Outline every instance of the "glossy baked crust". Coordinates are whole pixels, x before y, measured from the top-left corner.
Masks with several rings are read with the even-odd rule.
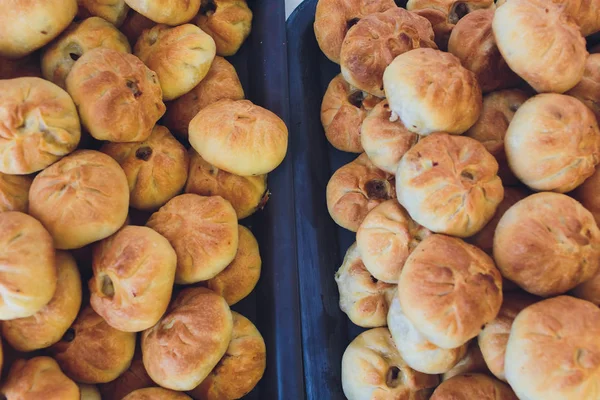
[[[87,18],[93,16],[101,17],[112,24],[118,27],[122,25],[128,13],[129,8],[125,2],[125,0],[77,0],[79,8],[77,16],[80,18]]]
[[[200,9],[201,0],[125,0],[126,4],[134,10],[157,23],[161,23],[174,26],[183,24],[193,19]]]
[[[219,56],[231,56],[236,53],[249,35],[251,31],[253,15],[245,0],[202,0],[200,11],[194,22],[203,30],[213,37],[216,44],[216,51]]]
[[[519,400],[511,388],[503,382],[483,374],[465,374],[456,376],[442,383],[434,392],[429,400],[469,400],[473,399],[484,400]]]

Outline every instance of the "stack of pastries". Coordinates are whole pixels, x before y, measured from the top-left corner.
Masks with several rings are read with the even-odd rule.
[[[321,118],[327,140],[338,150],[360,154],[355,160],[337,170],[327,184],[327,205],[334,222],[357,235],[335,276],[340,295],[340,307],[354,324],[367,329],[349,344],[342,359],[342,386],[348,400],[401,399],[464,400],[596,400],[600,398],[600,160],[600,57],[587,51],[585,37],[600,31],[600,2],[573,0],[465,0],[409,0],[405,10],[390,0],[318,0],[314,28],[318,44],[327,58],[340,65],[341,73],[332,80],[322,101]]]
[[[0,306],[1,336],[6,356],[0,386],[0,397],[10,400],[23,399],[65,400],[178,399],[221,400],[242,398],[260,382],[266,366],[266,350],[263,338],[252,322],[229,308],[252,293],[261,275],[261,257],[256,237],[239,221],[262,209],[268,201],[267,176],[286,156],[288,133],[284,122],[273,113],[247,100],[235,69],[224,57],[234,55],[251,32],[252,12],[244,0],[13,0],[0,3],[0,289],[3,294]]]

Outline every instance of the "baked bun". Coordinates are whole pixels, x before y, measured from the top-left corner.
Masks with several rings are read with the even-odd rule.
[[[99,385],[102,396],[105,399],[122,399],[130,393],[139,389],[155,386],[155,384],[148,375],[143,364],[141,352],[138,346],[135,352],[133,359],[129,368],[113,381]]]
[[[349,29],[342,44],[340,56],[341,71],[346,81],[357,88],[378,97],[385,97],[383,82],[383,75],[386,68],[398,55],[414,49],[423,47],[437,49],[434,39],[434,33],[428,20],[402,8],[396,7],[381,13],[377,13],[366,16]]]
[[[183,393],[170,390],[162,388],[154,387],[152,388],[146,388],[137,390],[124,397],[123,400],[184,400],[191,399],[190,397]]]
[[[284,122],[274,113],[247,100],[237,100],[223,99],[201,110],[192,120],[189,127],[189,141],[193,148],[208,162],[231,173],[243,176],[258,175],[265,174],[275,169],[283,160],[287,152],[288,140],[288,131]]]
[[[555,298],[545,300],[528,307],[517,316],[513,323],[506,350],[505,371],[509,383],[521,399],[542,399],[547,400],[570,399],[592,399],[599,393],[600,375],[600,341],[600,309],[592,303],[567,296],[560,296]]]
[[[355,243],[347,250],[342,264],[334,276],[338,287],[340,298],[339,304],[342,311],[347,314],[350,320],[355,324],[362,327],[378,327],[386,325],[386,319],[389,307],[396,290],[396,285],[379,281],[370,274],[366,269],[361,259]]]
[[[213,61],[208,72],[201,82],[190,91],[168,104],[167,111],[163,119],[163,123],[175,134],[179,137],[184,138],[188,138],[188,132],[189,124],[198,112],[209,105],[223,99],[240,100],[244,99],[244,91],[236,71],[232,64],[222,57],[216,56]]]
[[[430,399],[431,400],[519,400],[511,388],[503,382],[483,374],[465,374],[456,376],[443,382],[434,392]]]
[[[106,323],[104,319],[88,306],[82,310],[72,326],[65,334],[61,340],[53,346],[50,350],[66,375],[78,382],[92,384],[109,382],[115,379],[128,369],[134,354],[136,338],[135,334],[116,330]]]
[[[233,319],[229,307],[223,298],[206,288],[198,287],[182,290],[172,303],[166,315],[153,327],[142,333],[142,349],[144,365],[152,380],[166,388],[177,390],[191,390],[198,386],[210,373],[225,353],[232,337]]]
[[[134,10],[155,22],[174,26],[183,24],[192,20],[199,10],[201,0],[125,0],[126,3]]]
[[[319,0],[317,4],[315,17],[314,28],[315,34],[320,48],[327,57],[332,61],[339,64],[342,44],[349,29],[361,19],[371,14],[383,12],[397,7],[393,0]]]
[[[330,215],[337,224],[351,231],[356,232],[369,211],[384,201],[397,198],[394,188],[394,176],[379,169],[372,164],[367,155],[363,153],[353,161],[339,168],[330,179],[327,186],[327,204]]]
[[[44,46],[58,36],[71,22],[75,16],[78,8],[76,0],[16,0],[3,4],[0,22],[0,56],[15,59],[23,57]]]
[[[600,306],[600,272],[599,272],[588,280],[574,288],[572,292],[573,296],[586,300]]]
[[[96,386],[92,385],[83,384],[79,384],[80,394],[80,400],[102,400],[101,395],[99,391]]]
[[[85,53],[95,48],[107,48],[126,53],[131,53],[131,48],[126,38],[114,25],[99,17],[91,17],[82,21],[73,24],[56,40],[50,45],[44,49],[41,60],[42,71],[44,78],[53,82],[62,88],[66,87],[66,79],[76,61]]]
[[[431,235],[423,240],[411,254],[405,264],[398,283],[398,296],[402,309],[406,316],[425,337],[434,344],[445,349],[452,349],[462,345],[479,334],[482,326],[496,317],[502,303],[502,278],[492,259],[481,250],[459,239],[441,235]]]
[[[350,400],[374,399],[391,400],[402,398],[408,400],[428,400],[432,388],[438,384],[438,376],[421,373],[410,368],[401,357],[393,342],[391,335],[387,328],[376,328],[364,332],[355,338],[347,347],[342,358],[342,385],[345,396]]]
[[[453,349],[443,349],[428,341],[426,337],[417,330],[414,324],[408,319],[403,311],[397,296],[393,297],[387,317],[387,324],[396,346],[399,353],[405,362],[412,368],[423,373],[432,374],[442,374],[452,369],[466,354],[467,344]]]
[[[28,209],[28,193],[33,179],[29,176],[21,176],[4,174],[0,172],[0,212],[9,211],[17,211],[27,213]]]
[[[40,399],[49,400],[80,400],[80,391],[78,386],[62,372],[56,361],[49,357],[36,357],[28,360],[20,359],[15,361],[11,368],[5,383],[1,386],[0,393],[6,400],[36,400]]]
[[[198,387],[191,391],[190,395],[197,400],[207,400],[240,399],[253,389],[263,376],[266,366],[266,350],[264,341],[260,333],[251,321],[236,312],[232,312],[233,318],[233,328],[231,341],[224,356],[213,370]]]
[[[582,79],[576,86],[566,93],[566,94],[577,98],[593,111],[598,121],[600,121],[600,54],[591,54],[587,59],[585,66],[584,74]]]
[[[475,74],[461,66],[460,60],[451,54],[428,48],[419,48],[400,55],[386,68],[383,78],[385,91],[394,118],[398,117],[410,131],[425,135],[440,131],[455,134],[462,134],[476,122],[482,109],[482,94]]]
[[[130,193],[130,205],[134,208],[147,211],[156,210],[182,191],[187,179],[189,159],[187,151],[183,145],[172,136],[167,128],[156,124],[150,136],[144,142],[120,143],[107,143],[99,150],[115,159],[124,171],[128,182]]]
[[[600,169],[596,168],[595,172],[570,194],[583,205],[586,209],[592,213],[597,224],[600,226],[600,196],[596,195],[600,192]]]
[[[496,159],[499,165],[499,169],[498,174],[505,186],[515,185],[519,183],[518,179],[513,174],[509,167],[505,152],[504,139],[510,123],[514,116],[516,111],[527,101],[529,97],[527,93],[518,89],[512,89],[508,90],[503,90],[487,94],[483,98],[483,106],[482,111],[478,120],[464,135],[480,141],[485,147]]]
[[[11,79],[23,77],[42,77],[40,61],[38,51],[22,58],[16,59],[11,59],[0,57],[0,79]]]
[[[52,238],[46,229],[35,219],[23,213],[14,211],[0,212],[0,246],[3,250],[2,263],[3,267],[0,273],[0,287],[3,293],[0,305],[0,320],[10,320],[29,317],[35,314],[50,302],[56,290],[57,284],[57,269]]]
[[[200,10],[195,22],[199,27],[213,37],[216,44],[217,54],[221,56],[231,56],[235,54],[249,35],[251,30],[253,14],[247,4],[246,0],[202,0]]]
[[[76,318],[81,305],[82,299],[81,279],[77,265],[72,255],[64,251],[56,251],[56,265],[58,276],[55,293],[49,303],[32,316],[2,322],[2,337],[15,349],[22,352],[28,352],[49,347],[60,340]]]
[[[220,196],[231,203],[236,212],[238,219],[243,219],[253,214],[264,206],[268,200],[269,194],[267,187],[267,174],[252,176],[240,176],[227,172],[212,165],[206,162],[193,148],[189,150],[190,165],[189,170],[189,176],[185,188],[185,192],[206,196]]]
[[[238,225],[238,231],[239,241],[237,253],[233,261],[221,272],[214,277],[205,282],[208,288],[223,297],[227,300],[228,305],[232,305],[238,302],[250,294],[257,284],[260,277],[262,262],[260,255],[258,242],[250,230],[242,225]]]
[[[394,121],[390,121],[392,113],[387,100],[383,100],[370,111],[362,123],[360,130],[360,138],[363,149],[373,164],[384,171],[394,175],[397,171],[399,162],[404,155],[410,148],[416,144],[419,139],[419,135],[410,131],[398,120]]]
[[[39,171],[75,150],[80,141],[81,129],[79,118],[73,101],[65,91],[50,82],[34,77],[26,77],[0,81],[2,88],[0,92],[0,119],[2,123],[0,127],[0,173],[21,175]]]
[[[564,293],[594,276],[600,268],[600,231],[591,213],[579,203],[566,195],[547,192],[532,195],[520,201],[510,208],[501,218],[496,229],[494,240],[494,258],[503,276],[513,281],[522,288],[530,293],[545,297]]]
[[[478,232],[490,221],[503,197],[504,192],[501,180],[497,175],[498,163],[482,144],[475,140],[467,137],[437,133],[424,138],[408,151],[400,162],[396,178],[397,198],[416,222],[433,231],[461,237],[468,237]]]
[[[133,10],[130,10],[127,15],[125,20],[121,26],[120,30],[127,38],[131,46],[134,47],[138,39],[144,30],[150,29],[156,25],[156,22],[152,21],[141,14]]]
[[[539,298],[522,292],[512,292],[505,295],[503,303],[497,316],[494,320],[486,324],[478,336],[478,342],[484,359],[490,371],[500,380],[506,381],[504,370],[506,347],[513,322],[517,315],[524,309],[540,300]]]
[[[85,53],[72,68],[66,80],[67,90],[76,104],[84,126],[95,139],[119,142],[143,141],[149,137],[155,124],[165,111],[165,107],[162,101],[162,93],[156,73],[150,70],[135,56],[106,48],[97,48]]]
[[[219,196],[206,197],[193,194],[184,194],[174,198],[152,215],[146,224],[169,240],[177,255],[177,271],[175,277],[175,282],[181,284],[188,284],[211,279],[226,268],[234,260],[238,247],[238,226],[235,212],[230,203]]]
[[[512,0],[497,9],[492,24],[494,36],[499,50],[511,69],[524,79],[538,92],[551,92],[562,93],[574,87],[582,78],[587,56],[586,43],[577,24],[564,11],[564,3],[544,0]]]
[[[93,150],[79,150],[49,167],[34,178],[29,194],[29,212],[47,228],[54,240],[54,246],[58,249],[76,249],[109,236],[118,230],[124,223],[128,214],[129,194],[126,176],[118,164],[109,156]]]
[[[442,381],[445,381],[457,375],[480,373],[489,374],[489,370],[486,364],[476,339],[469,343],[466,354],[464,356],[453,368],[442,375]]]
[[[129,8],[125,2],[125,0],[77,0],[79,7],[77,16],[80,18],[87,18],[93,16],[100,17],[118,27],[122,25],[128,13]]]

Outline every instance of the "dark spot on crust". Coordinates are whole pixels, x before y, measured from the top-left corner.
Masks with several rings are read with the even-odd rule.
[[[48,34],[48,32],[44,30],[43,31],[42,29],[41,34],[46,35]]]
[[[108,297],[112,298],[115,294],[114,287],[113,283],[111,279],[108,275],[104,275],[102,279],[102,283],[101,292]]]
[[[461,177],[463,178],[471,181],[475,179],[474,178],[473,174],[467,171],[462,171],[461,173]]]
[[[497,291],[498,289],[496,285],[496,283],[493,276],[489,274],[479,273],[478,275],[481,279],[481,280],[486,282],[490,284],[489,285]]]
[[[374,284],[377,284],[379,282],[378,279],[372,276],[371,275],[371,279]]]
[[[75,331],[73,328],[69,328],[65,333],[62,338],[61,340],[65,342],[71,342],[75,339],[76,333],[75,335]]]
[[[469,9],[467,5],[465,3],[459,2],[455,4],[448,17],[450,23],[453,24],[457,24],[460,19],[461,19],[469,13]]]
[[[399,386],[401,382],[400,381],[400,370],[398,367],[392,366],[388,371],[386,378],[386,385],[391,388],[394,388]]]
[[[136,82],[129,80],[128,79],[126,84],[129,89],[133,94],[136,99],[142,95],[141,89],[140,91],[138,84]]]
[[[74,53],[69,53],[70,58],[74,61],[77,61],[81,56],[81,55]]]
[[[434,161],[433,163],[432,161],[432,166],[434,167],[439,165],[439,163]]]
[[[521,104],[515,103],[509,106],[510,111],[515,112],[519,109],[520,105]]]
[[[153,151],[151,147],[145,146],[144,147],[140,147],[136,152],[135,154],[136,158],[137,158],[144,161],[148,161],[152,155]]]
[[[389,199],[388,186],[387,181],[383,180],[372,180],[365,183],[365,188],[367,195],[369,199],[381,199],[385,200]]]
[[[205,0],[207,1],[202,1],[202,4],[200,9],[200,13],[203,15],[207,15],[209,16],[216,12],[217,8],[216,4],[215,4],[214,0]]]
[[[348,30],[358,23],[360,20],[360,18],[353,18],[347,21],[347,28]]]
[[[349,94],[347,99],[349,103],[353,105],[355,107],[360,108],[362,107],[362,103],[365,98],[364,92],[360,91],[356,91]]]

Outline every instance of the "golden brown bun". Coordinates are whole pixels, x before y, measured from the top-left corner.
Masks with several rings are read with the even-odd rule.
[[[99,385],[99,386],[103,399],[122,399],[130,393],[136,390],[154,386],[155,384],[148,375],[143,364],[141,352],[137,347],[134,357],[129,368],[113,381]]]
[[[469,344],[465,356],[450,370],[442,375],[442,381],[445,381],[453,377],[458,375],[478,373],[489,374],[489,371],[482,354],[478,344],[476,340],[472,340]]]
[[[401,357],[393,342],[391,335],[387,328],[375,328],[362,333],[352,341],[345,351],[342,360],[342,385],[344,393],[349,400],[375,399],[380,400],[424,400],[428,399],[432,388],[436,386],[439,380],[437,376],[424,374],[410,368]]]
[[[191,399],[190,397],[183,393],[170,390],[162,388],[155,387],[153,388],[146,388],[137,390],[124,397],[123,400],[182,400]]]
[[[208,162],[231,173],[243,176],[259,175],[268,173],[275,169],[283,160],[287,152],[288,140],[288,131],[284,122],[274,113],[247,100],[237,100],[223,99],[204,108],[190,121],[189,132],[189,141],[193,148]]]
[[[136,338],[135,334],[116,330],[106,323],[107,322],[89,306],[82,310],[72,326],[65,334],[61,340],[53,346],[50,349],[65,374],[78,382],[92,384],[109,382],[115,379],[128,369],[134,354]]]
[[[41,78],[42,76],[40,61],[40,56],[37,51],[27,56],[15,60],[2,57],[0,57],[0,79],[12,79],[22,77],[37,77]]]
[[[172,303],[166,315],[153,327],[142,333],[142,349],[144,365],[151,378],[161,386],[175,390],[191,390],[198,386],[210,373],[225,353],[232,337],[233,319],[229,307],[223,298],[206,288],[198,287],[182,290]]]
[[[398,285],[398,297],[406,316],[427,339],[439,347],[450,349],[460,346],[478,335],[483,325],[495,318],[502,303],[502,278],[492,259],[481,250],[459,239],[441,235],[432,235],[422,241],[409,257],[403,268]]]
[[[75,105],[67,93],[56,85],[42,79],[33,77],[26,77],[0,81],[2,88],[0,92],[0,119],[2,123],[0,127],[0,172],[20,175],[40,171],[76,149],[80,140],[81,132],[80,122]]]
[[[267,189],[267,175],[249,176],[239,176],[220,169],[210,164],[200,157],[193,148],[189,150],[190,159],[189,176],[185,188],[185,192],[206,196],[220,196],[231,203],[236,212],[238,219],[242,219],[251,215],[258,210],[264,207],[269,197],[269,193]]]
[[[129,193],[126,176],[118,164],[109,156],[93,150],[79,150],[49,167],[35,177],[29,193],[29,211],[31,215],[40,220],[53,237],[56,249],[76,249],[109,236],[118,230],[124,223],[128,213]]]
[[[542,399],[546,400],[579,399],[594,399],[599,392],[600,378],[600,309],[592,303],[567,296],[560,296],[555,298],[545,300],[528,307],[517,316],[513,323],[506,350],[505,367],[506,378],[520,399]]]
[[[582,80],[572,89],[565,93],[578,99],[591,109],[598,121],[600,118],[600,54],[591,54],[587,59],[585,66],[584,74]]]
[[[120,28],[121,32],[127,37],[129,42],[132,47],[134,47],[138,39],[144,30],[149,29],[156,25],[156,22],[153,21],[133,10],[130,10],[127,15],[125,20]]]
[[[0,56],[15,59],[25,56],[42,47],[54,39],[71,23],[77,12],[77,0],[9,0],[3,3],[2,13],[0,17]]]
[[[51,357],[36,357],[28,360],[18,359],[12,366],[8,376],[0,391],[1,394],[8,400],[80,400],[80,391],[78,386],[62,372],[57,363]]]
[[[317,4],[314,26],[315,35],[320,48],[331,61],[340,64],[340,54],[343,41],[349,29],[361,19],[371,14],[382,12],[397,7],[393,0],[319,0]]]
[[[447,132],[453,134],[462,134],[476,122],[482,109],[482,94],[475,74],[460,65],[460,60],[451,54],[428,48],[419,48],[399,55],[386,69],[383,78],[385,93],[392,111],[392,119],[399,118],[410,131],[423,135],[427,135],[436,132]]]
[[[174,198],[152,215],[146,224],[168,239],[178,256],[175,282],[182,284],[189,284],[213,278],[222,271],[234,260],[238,246],[238,226],[235,212],[231,204],[219,196],[206,197],[193,194],[184,194]]]
[[[52,238],[46,229],[35,219],[23,213],[14,211],[0,212],[0,248],[2,248],[2,270],[0,274],[0,287],[3,293],[0,303],[0,320],[9,320],[30,317],[39,311],[50,302],[56,290],[57,282],[57,269]]]
[[[573,296],[586,300],[600,306],[600,270],[596,275],[577,286],[572,292]]]
[[[587,57],[586,44],[575,21],[564,12],[564,3],[544,0],[512,0],[497,9],[492,26],[497,45],[502,55],[511,69],[524,79],[538,92],[551,92],[562,93],[574,87],[582,78]]]
[[[9,211],[17,211],[25,213],[28,211],[28,193],[33,179],[29,176],[23,176],[11,175],[0,173],[0,212]]]
[[[370,274],[366,269],[360,257],[355,243],[347,250],[342,264],[334,276],[338,287],[340,298],[339,304],[342,311],[347,314],[350,320],[355,324],[362,327],[376,327],[385,326],[389,307],[396,290],[396,284],[391,284],[379,281]]]
[[[600,2],[593,0],[570,0],[564,2],[568,13],[573,17],[580,28],[581,32],[584,37],[588,36],[600,31]]]
[[[600,267],[600,231],[591,214],[580,203],[565,195],[547,192],[532,195],[518,202],[507,211],[500,220],[496,229],[494,240],[494,258],[503,276],[513,281],[523,289],[533,294],[546,297],[563,293],[594,276]]]
[[[400,162],[396,180],[397,198],[415,221],[432,231],[462,237],[468,237],[478,232],[490,221],[503,197],[504,192],[501,180],[497,175],[498,163],[482,144],[475,140],[467,137],[437,133],[424,138],[408,151]]]
[[[327,204],[330,215],[337,224],[351,231],[356,232],[369,211],[384,201],[397,198],[394,188],[394,176],[376,168],[364,152],[353,161],[339,168],[330,179],[327,186]]]
[[[359,89],[378,97],[385,97],[383,82],[383,75],[386,68],[398,55],[414,49],[423,47],[437,49],[434,39],[434,33],[428,20],[397,6],[384,12],[369,15],[359,21],[349,29],[342,44],[340,56],[340,62],[342,73],[347,82]]]
[[[56,251],[56,265],[58,276],[55,293],[49,303],[32,316],[2,322],[2,337],[14,348],[19,351],[27,352],[48,347],[59,341],[76,318],[82,302],[82,296],[81,279],[77,265],[72,255],[64,251]]]
[[[421,226],[412,220],[406,211],[396,200],[392,199],[380,204],[369,212],[358,229],[356,237],[358,251],[367,270],[377,279],[389,283],[396,284],[403,266],[408,256],[423,239],[431,234],[429,230]]]
[[[135,56],[106,48],[97,48],[85,53],[72,68],[66,80],[67,90],[76,104],[84,126],[95,139],[119,142],[143,141],[149,137],[155,124],[164,113],[166,109],[162,101],[162,93],[156,73],[150,70]]]
[[[260,277],[262,263],[260,255],[258,242],[250,230],[242,225],[238,225],[239,241],[237,253],[233,261],[221,272],[213,278],[206,282],[207,287],[223,297],[229,305],[235,304],[250,294],[257,284]]]
[[[597,195],[600,193],[600,169],[596,168],[595,172],[570,194],[583,205],[586,209],[592,213],[597,224],[600,225],[600,196]]]
[[[93,16],[101,17],[112,24],[118,27],[121,26],[127,15],[129,10],[129,8],[124,0],[77,0],[79,7],[77,16],[80,18],[87,18]]]
[[[387,100],[383,100],[370,111],[360,126],[360,138],[362,147],[373,164],[386,172],[393,174],[397,172],[399,162],[403,156],[410,148],[416,144],[419,139],[419,135],[409,131],[399,120],[395,121],[390,121],[391,113]]]
[[[115,159],[124,171],[128,182],[130,193],[130,205],[136,209],[149,211],[156,210],[182,191],[187,179],[189,159],[185,147],[172,136],[167,128],[156,124],[150,136],[144,142],[122,143],[107,143],[99,150]]]
[[[225,354],[214,369],[199,386],[189,393],[195,400],[209,400],[238,399],[243,397],[253,389],[263,376],[266,365],[266,350],[264,341],[260,333],[251,321],[236,312],[232,312],[233,318],[233,329],[232,338]]]
[[[237,52],[250,33],[252,24],[253,15],[245,0],[202,0],[200,10],[195,22],[199,27],[215,39],[217,54],[221,56],[232,56]]]
[[[480,374],[465,374],[456,376],[443,382],[434,392],[430,399],[431,400],[519,400],[511,388],[504,383],[486,375]]]
[[[92,385],[83,384],[79,384],[80,394],[80,400],[102,400],[101,394],[100,393],[96,386]]]
[[[189,92],[183,95],[167,105],[167,111],[163,119],[164,124],[179,137],[184,138],[188,138],[188,132],[189,124],[198,112],[209,105],[223,99],[240,100],[244,99],[244,91],[236,71],[232,64],[222,57],[216,56],[211,64],[207,74],[201,82]]]
[[[128,6],[134,10],[155,22],[174,26],[183,24],[192,20],[199,10],[201,0],[125,0]]]

